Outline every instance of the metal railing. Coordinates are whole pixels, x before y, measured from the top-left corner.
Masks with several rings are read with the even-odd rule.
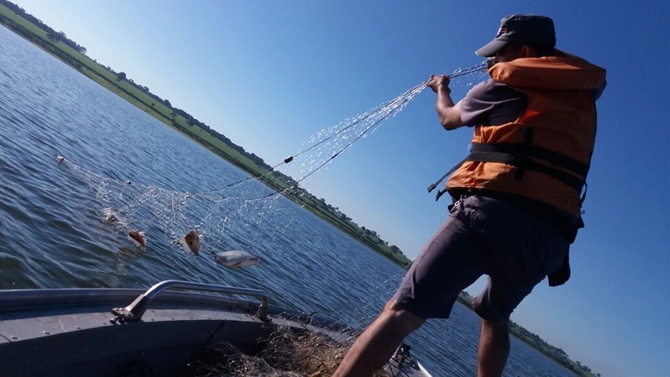
[[[155,285],[139,296],[129,305],[123,308],[113,308],[112,313],[116,315],[115,321],[137,321],[141,319],[150,301],[155,298],[158,294],[168,289],[183,289],[205,291],[239,295],[247,295],[261,298],[261,302],[256,313],[256,317],[264,321],[268,321],[268,304],[269,300],[267,294],[260,290],[217,285],[174,280],[166,280]]]

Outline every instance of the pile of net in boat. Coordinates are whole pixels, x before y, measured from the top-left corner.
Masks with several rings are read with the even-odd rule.
[[[187,365],[177,371],[176,376],[180,377],[191,376],[203,377],[224,376],[248,377],[253,376],[286,377],[323,377],[332,376],[337,367],[342,360],[350,345],[333,340],[328,335],[310,331],[295,332],[283,328],[279,328],[267,338],[258,342],[256,351],[247,355],[228,343],[219,343],[203,349],[198,352]],[[380,371],[375,373],[373,377],[389,377],[386,373]]]

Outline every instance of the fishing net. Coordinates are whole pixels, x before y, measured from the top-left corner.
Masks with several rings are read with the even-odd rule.
[[[285,377],[326,377],[332,375],[342,360],[348,349],[348,345],[336,341],[324,334],[308,331],[295,332],[285,328],[279,328],[267,338],[259,342],[257,348],[254,352],[246,354],[241,352],[233,346],[227,343],[216,344],[201,350],[184,366],[177,371],[176,376],[180,377],[191,376],[197,377],[230,376],[262,376]],[[373,377],[390,377],[387,372],[381,370],[374,373]]]
[[[373,134],[384,121],[394,117],[404,109],[407,104],[426,88],[426,83],[421,83],[396,97],[366,112],[319,131],[305,141],[300,151],[262,173],[234,180],[219,187],[204,191],[183,191],[163,188],[149,183],[102,175],[67,157],[57,156],[60,165],[85,183],[95,196],[97,213],[104,222],[126,233],[131,230],[144,231],[149,241],[157,235],[165,235],[171,244],[183,249],[183,236],[194,229],[213,250],[232,242],[219,242],[218,235],[231,235],[246,227],[257,228],[263,232],[243,232],[247,234],[254,234],[253,238],[238,239],[233,242],[242,248],[249,247],[258,241],[258,237],[273,237],[285,229],[264,227],[266,217],[291,210],[277,204],[278,199],[283,196],[293,199],[300,197],[307,203],[314,198],[308,199],[299,184],[321,170],[338,157],[353,147],[355,143]],[[450,77],[454,78],[482,72],[484,64],[451,73]],[[257,180],[263,180],[275,189],[256,184]],[[288,213],[285,219],[293,218]],[[290,219],[284,226],[290,225]]]
[[[361,140],[373,134],[383,122],[397,115],[413,99],[427,87],[423,83],[364,113],[322,130],[306,140],[300,151],[262,173],[233,180],[220,187],[204,191],[183,191],[163,188],[148,182],[133,181],[117,176],[103,175],[65,157],[57,156],[58,162],[70,175],[85,183],[95,197],[96,213],[104,224],[126,234],[133,230],[145,232],[148,250],[164,236],[172,247],[185,252],[184,235],[191,230],[202,236],[209,250],[230,249],[230,244],[242,249],[252,249],[253,245],[291,236],[286,234],[293,218],[292,207],[277,204],[284,197],[294,198],[300,194],[299,184],[322,169]],[[193,362],[183,368],[182,375],[209,376],[227,375],[232,376],[330,376],[348,349],[349,342],[337,342],[326,336],[309,332],[297,333],[281,328],[259,346],[260,350],[252,355],[242,353],[229,345],[221,345],[201,351]],[[352,311],[341,314],[341,321],[360,329],[368,324],[381,306],[377,301],[348,306]],[[255,182],[264,178],[277,177],[277,170],[289,178],[283,188],[275,190]],[[386,297],[396,289],[400,276],[390,277],[376,286]],[[452,78],[483,71],[485,67],[481,65],[450,74]],[[267,227],[268,218],[278,216],[287,219],[281,227]]]
[[[235,234],[239,227],[256,227],[264,232],[252,232],[259,237],[283,230],[263,227],[265,218],[271,212],[274,217],[278,211],[289,211],[284,207],[276,206],[277,201],[281,196],[294,197],[305,194],[299,188],[300,183],[320,170],[348,150],[358,141],[370,135],[386,120],[395,116],[417,95],[426,87],[425,83],[412,88],[391,100],[362,114],[320,131],[307,140],[303,149],[283,162],[260,174],[239,179],[217,188],[199,192],[191,192],[167,189],[146,183],[101,175],[68,158],[58,156],[59,164],[87,185],[95,197],[98,215],[105,223],[115,227],[120,231],[127,232],[131,230],[144,231],[149,241],[158,234],[164,234],[170,242],[179,248],[183,248],[183,238],[191,229],[204,237],[208,244],[215,249],[220,246],[212,235]],[[281,186],[277,191],[255,182],[261,179],[273,179],[281,166],[285,180],[274,187]],[[240,247],[252,245],[257,239],[245,239]],[[293,216],[284,216],[289,220]]]

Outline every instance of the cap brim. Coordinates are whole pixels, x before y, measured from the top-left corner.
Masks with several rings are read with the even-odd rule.
[[[485,57],[489,57],[493,56],[509,42],[505,40],[494,39],[486,45],[475,51],[476,55]]]

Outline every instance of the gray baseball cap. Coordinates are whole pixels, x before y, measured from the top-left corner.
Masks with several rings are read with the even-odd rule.
[[[551,47],[555,47],[556,43],[556,38],[553,20],[548,17],[539,15],[516,14],[501,19],[501,25],[495,38],[490,42],[476,51],[476,55],[487,57],[493,56],[509,42],[513,41],[517,42],[536,43],[542,44]]]

